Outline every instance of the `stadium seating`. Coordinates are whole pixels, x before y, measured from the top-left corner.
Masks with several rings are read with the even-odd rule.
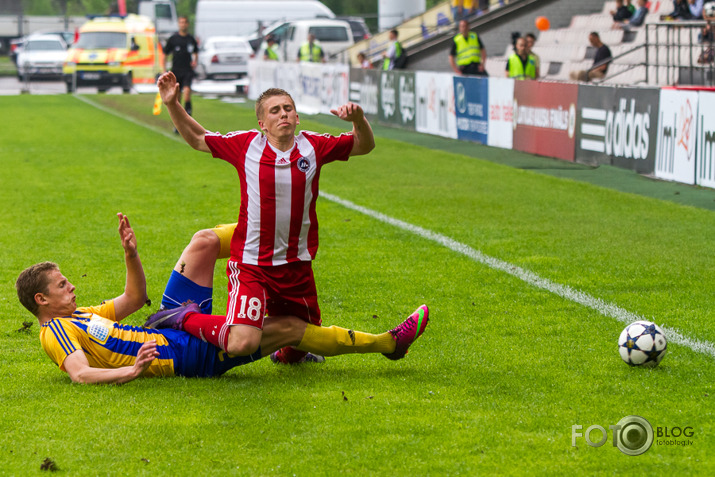
[[[695,64],[702,48],[698,43],[698,30],[689,28],[648,27],[648,33],[643,26],[629,30],[613,27],[614,23],[609,12],[615,9],[615,1],[605,1],[601,12],[587,15],[575,15],[568,27],[544,31],[539,34],[534,49],[541,59],[541,80],[569,81],[569,71],[591,68],[595,51],[588,43],[588,34],[592,31],[598,32],[604,44],[608,45],[615,59],[609,68],[609,74],[602,82],[612,84],[647,84],[656,85],[667,85],[678,81],[676,70]],[[661,16],[672,12],[672,2],[668,0],[651,0],[649,10],[645,23],[659,22]],[[486,67],[490,75],[504,77],[506,60],[513,50],[510,45],[502,56],[491,56]],[[646,39],[651,46],[646,53]],[[646,69],[646,58],[651,66]]]

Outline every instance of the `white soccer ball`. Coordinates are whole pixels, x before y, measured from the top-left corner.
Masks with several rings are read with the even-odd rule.
[[[715,2],[707,2],[703,7],[703,18],[707,20],[708,19],[712,19],[715,15]]]
[[[667,351],[667,339],[662,329],[654,323],[647,321],[637,321],[627,326],[622,332],[618,341],[620,355],[625,362],[632,366],[654,367],[658,365],[665,355]]]

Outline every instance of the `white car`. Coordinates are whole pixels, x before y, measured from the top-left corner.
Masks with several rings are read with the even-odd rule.
[[[60,35],[50,34],[45,35],[33,35],[28,37],[25,43],[17,58],[17,71],[18,77],[22,80],[38,77],[61,77],[63,63],[67,55],[67,45]]]
[[[199,77],[210,79],[219,76],[234,76],[240,78],[247,74],[248,66],[248,60],[253,56],[253,50],[247,40],[241,37],[229,36],[212,37],[205,41],[200,48],[198,58],[197,73]]]

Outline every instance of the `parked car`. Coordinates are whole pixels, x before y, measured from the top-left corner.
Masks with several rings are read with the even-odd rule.
[[[205,41],[200,48],[198,58],[197,73],[199,77],[210,79],[219,76],[231,76],[242,77],[247,74],[248,62],[249,58],[254,54],[253,50],[247,40],[243,38],[234,36],[219,36],[212,37]]]
[[[261,33],[256,32],[246,37],[255,52],[263,51],[265,48],[265,37],[271,34],[279,45],[282,44],[291,22],[283,21],[278,21],[263,29]]]
[[[42,34],[45,35],[56,35],[61,36],[63,40],[68,46],[72,44],[74,40],[74,33],[67,31],[51,31],[47,32],[38,32],[18,38],[12,39],[10,42],[10,51],[9,56],[14,63],[17,64],[17,57],[29,36],[34,36]]]
[[[371,36],[369,29],[363,18],[359,17],[354,17],[336,17],[336,19],[346,21],[349,23],[352,33],[355,44],[356,43],[364,39],[369,39]]]
[[[313,20],[300,20],[292,22],[288,28],[284,42],[281,49],[285,50],[285,57],[287,61],[295,61],[302,44],[306,42],[309,34],[313,34],[323,49],[326,60],[331,56],[343,51],[354,44],[352,33],[349,24],[345,21],[329,19],[315,19]]]
[[[61,36],[52,34],[50,35],[34,35],[27,37],[22,49],[18,55],[17,60],[17,70],[18,78],[24,80],[34,77],[61,77],[63,63],[67,55],[67,45]]]

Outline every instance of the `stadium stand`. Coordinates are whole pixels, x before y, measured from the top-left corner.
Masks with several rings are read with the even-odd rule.
[[[594,50],[588,43],[588,32],[597,31],[603,42],[610,48],[614,58],[607,75],[601,82],[607,84],[646,84],[653,85],[694,84],[713,84],[713,64],[698,64],[698,59],[707,46],[699,41],[698,35],[705,22],[699,21],[662,21],[661,17],[672,12],[672,2],[668,0],[654,0],[648,3],[649,11],[643,26],[626,29],[616,27],[609,12],[615,8],[615,1],[604,1],[601,12],[581,15],[574,15],[568,27],[552,29],[541,32],[538,36],[534,51],[541,58],[541,77],[546,80],[569,81],[569,71],[591,68]],[[513,48],[509,45],[501,56],[492,55],[487,66],[490,76],[504,77],[504,65]]]

